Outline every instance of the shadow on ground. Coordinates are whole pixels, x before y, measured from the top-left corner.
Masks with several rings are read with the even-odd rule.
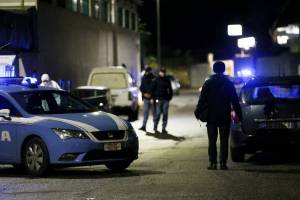
[[[262,152],[258,152],[251,156],[246,160],[246,162],[251,163],[258,165],[274,165],[285,164],[289,163],[289,164],[293,163],[299,165],[300,165],[300,163],[299,148],[298,150],[294,150],[276,151]]]
[[[131,170],[129,169],[122,172],[114,172],[110,170],[106,169],[100,169],[98,170],[94,168],[80,168],[74,167],[59,169],[53,169],[49,170],[46,174],[40,177],[34,177],[27,175],[25,171],[20,170],[13,167],[9,167],[4,168],[0,168],[0,177],[24,178],[37,178],[70,179],[93,179],[97,178],[101,179],[106,178],[113,178],[117,177],[119,178],[136,177],[150,175],[164,174],[165,172],[160,171],[146,170]]]
[[[183,137],[178,137],[170,134],[166,134],[156,133],[147,132],[146,135],[149,136],[156,137],[154,138],[165,140],[170,140],[179,141],[183,141],[186,139]]]

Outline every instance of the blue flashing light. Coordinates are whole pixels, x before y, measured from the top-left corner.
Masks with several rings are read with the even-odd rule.
[[[27,77],[23,78],[21,85],[22,84],[23,86],[27,86],[33,88],[37,88],[38,86],[38,80],[36,78],[30,77]]]
[[[253,71],[250,69],[243,69],[237,72],[238,77],[249,77],[253,76]]]

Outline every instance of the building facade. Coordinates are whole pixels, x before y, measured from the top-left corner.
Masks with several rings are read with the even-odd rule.
[[[138,15],[137,10],[141,2],[137,0],[42,0],[38,1],[30,0],[30,7],[33,3],[37,10],[37,40],[38,46],[37,51],[32,52],[28,51],[21,51],[20,56],[22,59],[25,70],[28,75],[35,73],[39,75],[43,73],[48,73],[53,79],[60,80],[71,80],[74,86],[85,85],[90,71],[93,67],[125,65],[136,80],[139,80],[140,68],[140,40],[138,30]],[[22,0],[25,4],[21,5],[4,4],[0,2],[1,9],[9,9],[14,11],[18,9],[27,9],[26,0]]]

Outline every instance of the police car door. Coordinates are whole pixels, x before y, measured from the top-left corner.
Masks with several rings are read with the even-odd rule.
[[[16,157],[16,143],[17,145],[16,136],[16,124],[11,120],[10,116],[14,115],[16,111],[14,107],[6,98],[1,95],[0,96],[0,162],[11,161],[15,159]]]

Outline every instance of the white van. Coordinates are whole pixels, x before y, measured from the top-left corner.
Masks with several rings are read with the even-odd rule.
[[[120,115],[127,115],[130,121],[137,120],[138,118],[139,107],[138,102],[138,89],[136,85],[131,76],[124,67],[120,66],[114,67],[97,67],[92,69],[89,76],[87,84],[89,86],[105,86],[111,89],[112,105],[112,113]]]

